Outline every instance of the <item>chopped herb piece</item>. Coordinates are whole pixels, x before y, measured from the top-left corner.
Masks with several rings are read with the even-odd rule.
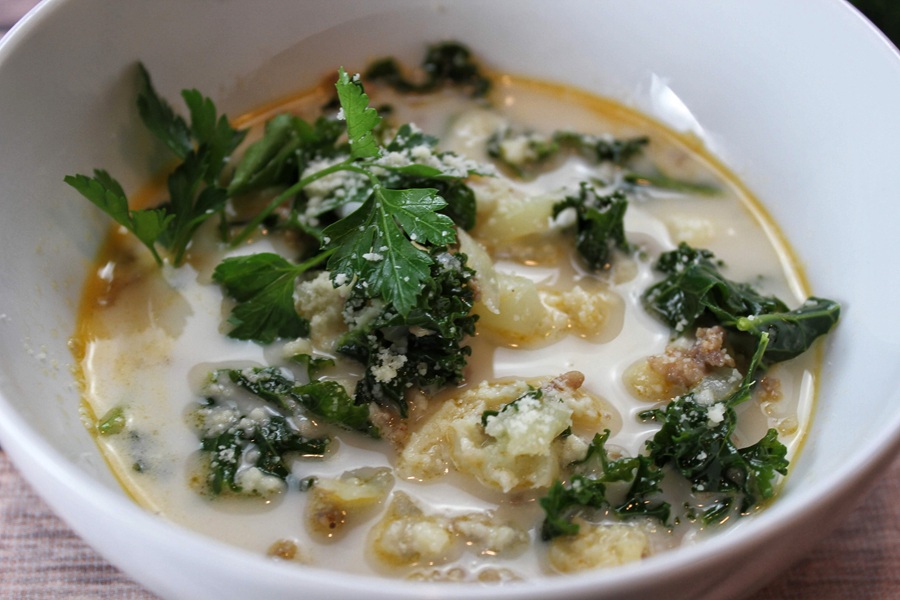
[[[530,388],[529,390],[514,400],[504,405],[498,410],[487,410],[483,412],[481,419],[482,427],[487,427],[490,418],[499,416],[502,413],[509,411],[519,411],[519,402],[527,402],[527,399],[542,400],[544,393],[542,388]]]
[[[649,517],[657,519],[664,524],[669,520],[670,506],[666,501],[652,502],[649,497],[659,493],[663,474],[647,456],[640,456],[610,460],[605,445],[611,433],[606,429],[602,434],[596,434],[584,459],[569,466],[576,471],[567,485],[557,479],[540,502],[545,512],[545,518],[541,530],[541,538],[546,541],[561,535],[573,535],[578,533],[580,526],[572,521],[574,516],[585,509],[610,510],[621,518]],[[630,482],[629,488],[621,500],[613,501],[608,498],[607,483]]]
[[[619,189],[608,195],[599,195],[593,185],[582,181],[578,196],[568,196],[562,201],[553,206],[553,217],[555,218],[566,209],[571,208],[576,211],[576,248],[591,271],[598,271],[610,268],[612,248],[627,251],[630,247],[626,239],[624,227],[624,218],[628,203],[623,193]]]
[[[643,298],[646,309],[669,325],[677,335],[692,329],[701,321],[711,321],[721,324],[734,333],[747,332],[757,339],[765,332],[770,332],[770,346],[765,357],[765,364],[771,364],[794,357],[807,350],[815,339],[831,330],[839,318],[840,306],[831,300],[812,298],[797,310],[792,311],[777,297],[761,295],[748,284],[733,282],[722,276],[711,252],[701,249],[694,249],[683,242],[677,249],[660,256],[655,268],[667,276],[645,292]]]
[[[375,81],[382,81],[399,91],[405,93],[425,93],[434,91],[445,85],[456,85],[470,88],[471,97],[485,97],[490,89],[490,80],[481,74],[479,66],[472,60],[470,51],[463,45],[451,41],[430,46],[421,66],[425,79],[419,83],[411,81],[404,76],[397,62],[392,58],[381,59],[373,63],[364,74],[366,78]]]
[[[103,436],[115,435],[124,431],[127,425],[127,419],[124,410],[121,406],[116,406],[108,411],[99,421],[96,426],[97,432]]]
[[[755,375],[765,353],[768,337],[766,333],[762,333],[756,350],[738,389],[719,403],[702,404],[692,392],[678,397],[663,408],[642,412],[641,417],[661,422],[663,426],[647,444],[650,457],[658,467],[670,465],[688,481],[696,492],[722,494],[732,499],[723,504],[716,502],[703,519],[709,521],[717,517],[723,509],[738,499],[740,512],[745,513],[760,500],[770,498],[774,493],[774,483],[778,474],[787,474],[786,447],[778,441],[776,431],[772,429],[757,443],[745,448],[737,448],[732,438],[737,424],[736,406],[750,398]]]

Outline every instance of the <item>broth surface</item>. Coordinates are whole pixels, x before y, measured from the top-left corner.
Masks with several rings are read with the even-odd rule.
[[[212,224],[201,231],[183,268],[159,270],[144,247],[120,230],[112,231],[88,280],[74,342],[82,376],[85,414],[93,432],[97,421],[120,406],[128,417],[124,432],[96,437],[114,473],[138,503],[174,522],[254,552],[357,572],[421,578],[498,580],[533,577],[553,572],[538,532],[543,513],[539,504],[540,490],[502,493],[457,472],[423,481],[395,475],[389,498],[367,511],[335,540],[310,532],[303,515],[311,494],[293,488],[266,498],[210,497],[197,491],[199,444],[194,422],[206,375],[215,369],[279,363],[283,356],[283,341],[267,347],[226,338],[223,293],[210,276],[222,257],[264,251],[288,252],[287,242],[275,236],[260,236],[234,251],[219,247]],[[630,201],[624,224],[628,238],[641,252],[619,256],[611,270],[594,276],[582,267],[562,224],[547,217],[536,233],[523,236],[498,220],[495,204],[510,196],[559,198],[559,190],[587,177],[605,178],[605,170],[571,155],[532,178],[476,177],[471,184],[479,200],[479,223],[470,234],[486,248],[497,271],[525,277],[543,293],[567,293],[577,286],[604,307],[603,323],[586,332],[569,322],[561,330],[515,335],[488,326],[469,342],[473,350],[463,385],[428,402],[414,402],[408,426],[415,432],[425,426],[446,396],[456,397],[484,381],[554,377],[573,370],[585,374],[583,388],[609,410],[604,425],[611,430],[610,444],[626,455],[638,455],[659,426],[637,416],[656,404],[636,398],[626,376],[632,366],[666,351],[671,332],[642,309],[639,296],[659,277],[651,268],[656,256],[683,241],[711,250],[725,263],[724,274],[796,305],[806,297],[804,281],[775,225],[733,175],[705,154],[693,138],[680,136],[623,107],[576,90],[504,76],[497,78],[489,109],[455,93],[405,97],[376,86],[367,89],[375,102],[394,106],[393,122],[412,123],[441,139],[439,147],[487,164],[492,161],[484,148],[491,133],[505,126],[545,133],[564,130],[620,137],[647,135],[650,139],[643,160],[682,180],[714,185],[720,193],[710,196],[646,188]],[[449,560],[392,565],[371,555],[372,528],[402,491],[426,513],[452,517],[490,510],[496,520],[512,523],[527,535],[525,547],[506,553],[464,548]],[[791,459],[799,450],[809,426],[814,396],[815,357],[811,353],[772,368],[781,386],[781,397],[756,398],[740,406],[739,440],[758,440],[769,427],[777,429]],[[298,460],[292,468],[297,478],[336,478],[359,467],[397,469],[399,456],[390,442],[326,427],[340,442],[321,460]],[[310,118],[327,99],[327,90],[316,89],[279,106],[239,118],[238,123],[258,127],[275,112],[290,110]],[[703,537],[703,527],[683,522],[672,529],[643,523],[654,552]],[[339,364],[335,378],[346,382],[359,375],[350,364]],[[141,197],[146,206],[159,202],[165,192],[151,187]],[[600,430],[575,432],[588,438]]]

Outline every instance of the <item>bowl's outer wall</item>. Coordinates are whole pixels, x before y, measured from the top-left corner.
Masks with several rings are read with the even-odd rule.
[[[405,1],[181,0],[47,0],[0,43],[0,264],[0,441],[26,477],[67,521],[110,560],[163,597],[344,597],[363,592],[370,598],[469,597],[549,597],[640,598],[663,591],[666,598],[724,598],[752,591],[801,554],[858,498],[897,451],[900,416],[895,370],[900,354],[900,318],[889,302],[899,291],[893,257],[899,256],[894,176],[900,143],[900,63],[893,48],[850,8],[839,1],[769,0],[741,2],[631,0],[626,6],[614,1],[458,0],[443,2]],[[62,183],[63,176],[104,166],[132,190],[159,165],[160,156],[136,122],[133,106],[135,62],[144,61],[162,95],[174,99],[182,88],[197,87],[232,115],[311,85],[337,65],[359,70],[370,58],[391,54],[415,60],[425,42],[459,38],[497,69],[571,83],[629,103],[676,127],[691,127],[764,202],[796,248],[816,293],[845,302],[843,323],[827,345],[821,397],[813,433],[778,503],[755,520],[704,544],[613,571],[496,589],[416,586],[284,567],[190,534],[139,510],[118,488],[81,424],[68,347],[83,280],[106,226],[98,212]]]

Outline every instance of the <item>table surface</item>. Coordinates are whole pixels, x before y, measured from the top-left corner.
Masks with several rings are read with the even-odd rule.
[[[33,491],[0,448],[0,599],[86,599],[95,598],[141,600],[151,600],[155,597],[108,563],[88,546],[57,517]],[[900,493],[900,461],[885,476],[841,525],[791,568],[748,600],[819,600],[900,599]],[[0,0],[0,37],[13,21],[12,14],[22,12],[35,0]]]

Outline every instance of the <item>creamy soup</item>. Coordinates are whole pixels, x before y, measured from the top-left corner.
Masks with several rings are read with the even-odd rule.
[[[463,274],[459,291],[436,291],[436,296],[471,296],[475,330],[447,354],[466,363],[441,386],[409,384],[392,396],[384,392],[418,359],[412,344],[439,334],[417,323],[384,326],[367,363],[346,349],[348,331],[362,328],[393,305],[352,291],[366,276],[331,273],[325,259],[291,279],[293,303],[307,328],[261,340],[229,338],[241,322],[234,311],[242,303],[217,269],[222,261],[268,252],[296,265],[330,242],[320,228],[362,209],[339,201],[371,183],[367,175],[347,169],[317,178],[254,228],[253,216],[286,187],[277,183],[233,195],[224,213],[233,238],[247,231],[240,245],[223,243],[218,217],[199,226],[179,267],[164,251],[162,268],[146,246],[122,227],[111,231],[87,284],[74,345],[82,379],[85,417],[114,473],[138,503],[178,524],[274,559],[413,579],[500,581],[614,566],[697,540],[767,503],[808,432],[815,393],[815,351],[785,360],[753,360],[758,337],[705,315],[696,322],[669,323],[649,309],[654,284],[687,271],[684,257],[668,274],[657,266],[661,256],[689,246],[714,253],[701,264],[715,268],[722,278],[782,299],[792,309],[802,306],[808,291],[788,248],[763,209],[734,176],[689,136],[675,134],[643,115],[575,89],[503,75],[494,77],[484,98],[452,86],[425,93],[397,91],[386,83],[364,80],[366,93],[385,118],[372,134],[382,149],[369,170],[384,183],[395,168],[425,163],[465,185],[477,202],[473,227],[453,227],[457,240],[434,249],[410,236],[400,242],[431,257],[431,273]],[[727,471],[731,479],[710,491],[707,473],[692,479],[658,457],[637,463],[660,438],[664,410],[677,398],[689,398],[711,433],[735,411],[738,427],[724,438],[738,452],[770,434],[784,449],[769,478]],[[219,177],[227,180],[248,145],[264,138],[264,123],[286,112],[312,123],[324,113],[341,127],[355,120],[347,105],[337,112],[330,83],[234,121],[250,133]],[[576,244],[583,224],[611,211],[624,201],[623,237],[584,243],[591,255]],[[338,388],[304,388],[309,381],[337,386],[353,403],[355,426],[314,404]],[[390,150],[398,128],[408,123],[407,137],[424,132],[438,138],[436,149],[424,141]],[[131,204],[153,207],[170,197],[166,187],[149,185]],[[346,159],[343,154],[306,160],[300,178]],[[394,248],[384,245],[362,255],[369,264],[388,261]],[[642,490],[634,479],[659,477],[658,486]],[[700,447],[688,461],[706,464],[708,453]],[[733,485],[753,478],[754,494]],[[424,375],[437,366],[422,360],[416,368]],[[266,455],[273,439],[287,445]],[[575,498],[591,485],[590,500]]]

